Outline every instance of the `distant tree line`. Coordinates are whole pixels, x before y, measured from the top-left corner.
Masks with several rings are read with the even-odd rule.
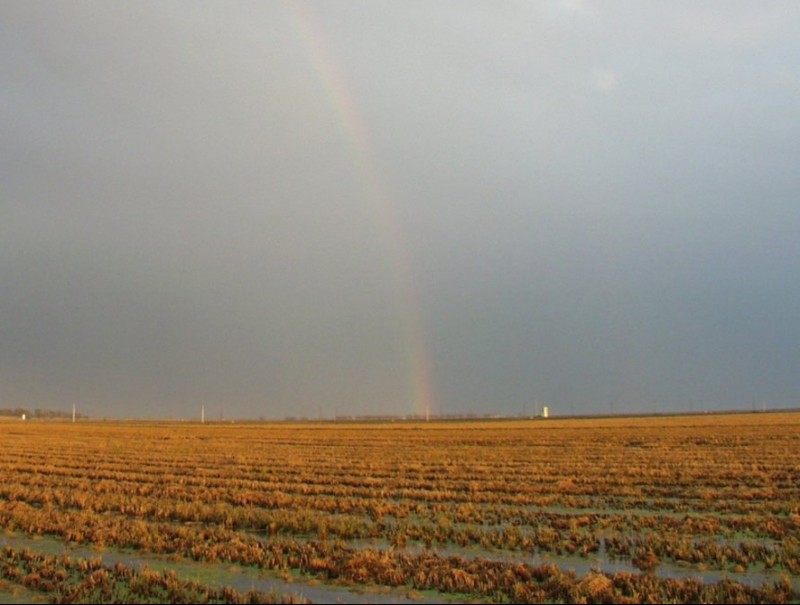
[[[23,414],[28,418],[49,419],[68,418],[72,418],[72,413],[60,411],[37,408],[33,410],[25,408],[0,408],[0,417],[14,417],[21,418]],[[75,415],[78,418],[83,418],[87,417],[79,413]]]

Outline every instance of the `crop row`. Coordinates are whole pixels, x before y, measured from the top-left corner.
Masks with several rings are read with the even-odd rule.
[[[401,500],[426,503],[448,503],[498,504],[517,506],[611,509],[638,509],[656,512],[711,512],[731,514],[766,514],[779,515],[800,514],[800,478],[790,486],[775,485],[769,488],[754,488],[736,487],[712,489],[701,484],[661,489],[668,497],[650,497],[651,488],[639,488],[633,491],[598,482],[596,486],[583,482],[580,488],[574,488],[574,481],[557,485],[542,482],[534,475],[519,483],[507,482],[501,487],[498,481],[476,488],[443,480],[439,486],[411,487],[401,481],[372,488],[336,483],[336,477],[327,477],[320,470],[304,469],[283,481],[240,479],[237,470],[216,478],[196,478],[190,475],[164,475],[157,481],[150,481],[139,473],[112,474],[96,469],[87,471],[51,466],[45,468],[17,463],[0,467],[0,472],[15,475],[15,485],[73,485],[88,494],[102,489],[105,484],[126,484],[126,490],[142,493],[164,491],[173,491],[173,497],[202,498],[204,494],[219,496],[220,490],[236,494],[240,499],[246,492],[251,504],[257,505],[275,496],[311,496],[316,497],[373,499],[378,497],[388,502]]]
[[[615,532],[601,539],[595,532],[575,530],[563,532],[545,526],[527,533],[514,526],[486,531],[470,526],[451,526],[447,520],[435,525],[403,526],[375,524],[368,535],[338,531],[343,521],[334,519],[323,531],[307,513],[301,520],[303,524],[293,525],[287,537],[303,534],[345,540],[361,537],[383,538],[396,547],[405,546],[408,540],[416,540],[428,546],[454,544],[464,547],[478,545],[487,549],[503,549],[532,553],[539,552],[585,556],[603,549],[609,557],[629,560],[642,570],[651,570],[664,561],[699,563],[718,569],[726,569],[734,565],[741,572],[758,563],[769,569],[778,566],[794,574],[799,572],[800,549],[794,537],[772,545],[741,541],[737,544],[725,544],[713,539],[695,541],[679,534],[648,533],[641,536]],[[0,501],[0,525],[32,534],[52,534],[73,542],[142,548],[159,552],[169,548],[169,543],[151,539],[182,535],[174,531],[187,527],[149,517],[133,517],[102,512],[36,508],[22,502],[7,503]],[[193,526],[207,532],[201,535],[206,540],[213,536],[229,541],[254,541],[258,536],[236,530],[230,523],[203,524]],[[292,521],[291,515],[278,512],[286,524]]]
[[[113,566],[105,566],[99,558],[87,559],[74,559],[67,555],[49,556],[27,549],[18,550],[7,546],[0,550],[0,577],[33,591],[45,593],[56,603],[242,603],[308,603],[309,601],[295,595],[278,595],[252,591],[241,593],[228,587],[214,588],[192,581],[181,580],[173,571],[156,572],[145,568],[137,570],[118,563]]]
[[[226,530],[218,528],[213,532],[195,528],[139,525],[129,530],[128,541],[138,536],[140,543],[159,547],[158,552],[179,554],[206,561],[226,561],[278,570],[296,570],[325,580],[361,584],[371,583],[394,587],[403,586],[520,603],[541,602],[633,603],[684,602],[729,603],[790,603],[800,598],[787,578],[755,588],[729,580],[708,584],[692,579],[679,580],[659,578],[651,574],[616,573],[609,574],[593,571],[580,578],[572,571],[565,572],[553,565],[536,566],[483,559],[467,559],[457,556],[443,557],[431,552],[411,554],[394,551],[358,550],[327,542],[297,542],[289,540],[258,541],[226,535]],[[18,553],[6,548],[4,552],[13,562],[5,576],[32,588],[31,572],[20,566]],[[107,591],[115,591],[118,583],[130,584],[124,576],[112,578],[105,569],[98,577],[108,577]],[[164,574],[160,584],[168,586],[179,582],[174,575]],[[77,563],[89,570],[100,571],[100,562]],[[40,555],[29,555],[23,558],[48,560]],[[160,576],[146,576],[149,585]],[[161,602],[169,602],[160,591]],[[90,576],[83,582],[91,583]]]
[[[237,527],[267,527],[276,519],[269,511],[323,512],[343,517],[368,517],[373,520],[411,518],[438,522],[444,516],[452,522],[488,527],[506,525],[537,527],[545,525],[561,530],[588,527],[599,530],[632,531],[655,529],[693,535],[729,535],[746,532],[752,536],[779,539],[785,536],[800,536],[800,515],[778,516],[761,513],[744,516],[632,514],[628,513],[552,512],[536,507],[482,503],[436,502],[378,497],[338,497],[267,491],[262,492],[232,487],[196,489],[183,485],[136,486],[130,483],[105,481],[90,485],[83,479],[62,480],[47,476],[29,476],[0,486],[0,499],[100,511],[114,510],[124,513],[187,521],[222,522],[228,518]]]
[[[722,590],[732,599],[757,601],[773,590],[788,596],[800,572],[800,414],[774,416],[569,422],[352,427],[335,425],[279,426],[128,425],[112,423],[0,423],[0,527],[89,545],[123,547],[217,563],[233,562],[270,569],[296,569],[330,582],[373,583],[464,592],[489,600],[619,600],[647,598],[642,586],[665,598],[721,600]],[[764,586],[752,593],[735,583],[707,585],[683,582],[673,585],[651,573],[616,576],[598,573],[582,578],[554,569],[543,571],[509,562],[540,553],[624,560],[648,572],[667,562],[745,573],[772,569],[792,575],[788,586]],[[471,558],[441,556],[469,548]]]

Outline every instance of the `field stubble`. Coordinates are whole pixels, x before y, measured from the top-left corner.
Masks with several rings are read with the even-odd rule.
[[[219,565],[238,565],[307,577],[322,586],[380,587],[488,601],[626,602],[787,602],[800,600],[800,413],[705,416],[447,423],[346,424],[252,424],[0,422],[0,527],[23,536],[47,535],[69,544],[183,558]],[[242,596],[126,568],[69,567],[69,561],[11,545],[4,550],[1,577],[13,586],[62,597],[73,593],[41,581],[41,566],[73,584],[105,582],[85,589],[87,595],[128,593],[101,586],[143,586],[148,582],[179,595],[234,601]]]

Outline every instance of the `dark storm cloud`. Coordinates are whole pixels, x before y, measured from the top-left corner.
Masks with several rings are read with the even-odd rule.
[[[795,406],[799,394],[797,209],[799,141],[798,8],[795,3],[560,3],[267,4],[232,3],[5,3],[0,21],[0,368],[2,407],[61,407],[76,401],[91,415],[195,415],[202,403],[231,417],[410,412],[413,402],[414,314],[398,272],[404,262],[390,240],[397,235],[410,263],[435,399],[445,412],[519,413],[537,399],[560,411],[614,411],[750,406],[752,401]],[[375,219],[390,206],[391,226]]]

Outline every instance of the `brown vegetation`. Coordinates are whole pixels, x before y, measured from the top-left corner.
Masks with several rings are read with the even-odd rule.
[[[790,413],[641,419],[352,425],[198,425],[171,423],[0,423],[0,527],[31,534],[48,534],[75,543],[127,547],[214,562],[230,562],[280,570],[300,570],[326,581],[408,587],[513,601],[636,602],[650,599],[780,601],[798,599],[790,583],[800,572],[800,415]],[[491,558],[496,549],[513,553],[615,558],[639,568],[642,574],[604,574],[598,570],[582,578],[551,565],[538,567]],[[750,570],[779,569],[790,581],[754,589],[731,580],[718,584],[662,579],[657,571],[665,562],[747,574]],[[444,557],[436,549],[478,549],[479,558]],[[372,540],[367,548],[353,540]],[[427,551],[406,550],[416,544]]]

